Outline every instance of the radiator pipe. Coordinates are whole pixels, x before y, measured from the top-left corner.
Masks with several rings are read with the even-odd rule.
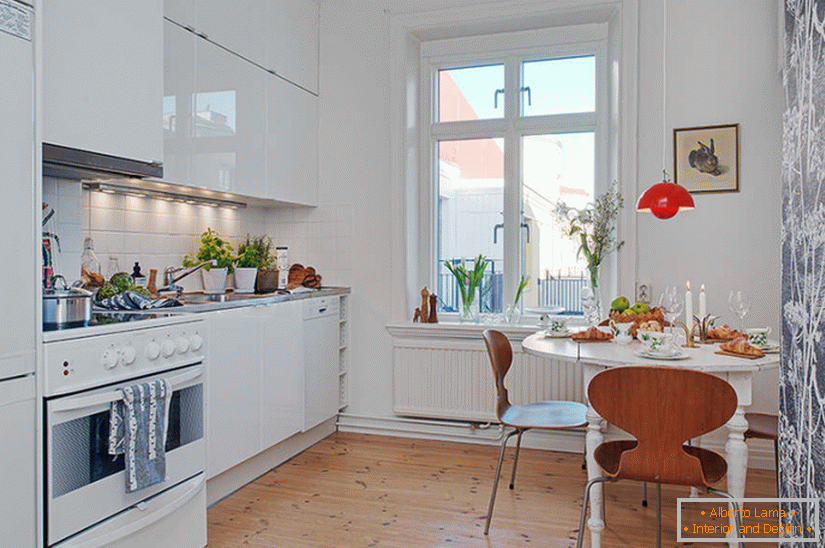
[[[387,418],[378,418],[359,415],[340,413],[339,418],[336,422],[337,427],[343,426],[347,427],[352,425],[341,424],[340,417],[346,417],[374,421],[384,421],[388,422],[392,425],[380,428],[394,432],[413,434],[423,434],[420,431],[407,428],[392,426],[393,423],[415,424],[422,425],[429,425],[445,427],[466,428],[471,431],[480,430],[486,430],[492,428],[493,422],[482,423],[447,421],[423,419]],[[445,434],[455,438],[479,440],[499,441],[503,438],[504,432],[504,426],[498,423],[498,433],[495,437],[466,434]]]

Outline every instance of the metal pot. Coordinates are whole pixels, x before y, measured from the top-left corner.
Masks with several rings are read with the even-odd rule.
[[[54,277],[55,288],[44,290],[42,302],[43,324],[44,329],[50,330],[84,326],[88,324],[91,318],[92,299],[94,294],[87,290],[77,287],[67,287],[63,276],[58,275]],[[62,288],[56,286],[61,282]]]

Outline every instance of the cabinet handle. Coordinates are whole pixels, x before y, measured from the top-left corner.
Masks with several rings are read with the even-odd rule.
[[[325,307],[318,310],[319,313],[323,313],[326,312],[327,308]]]

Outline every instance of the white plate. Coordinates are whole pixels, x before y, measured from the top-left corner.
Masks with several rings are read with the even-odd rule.
[[[772,340],[768,340],[766,345],[752,345],[766,353],[778,353],[780,349],[780,345],[778,341]]]
[[[685,359],[689,357],[687,354],[683,352],[678,354],[665,354],[650,352],[643,350],[635,353],[636,355],[642,357],[651,359],[662,360],[678,360]]]
[[[545,338],[564,338],[569,336],[573,332],[567,328],[562,331],[556,332],[551,332],[547,330],[543,331],[542,333]]]

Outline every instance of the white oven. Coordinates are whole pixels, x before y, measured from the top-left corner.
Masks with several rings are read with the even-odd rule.
[[[45,428],[44,433],[46,545],[63,548],[136,547],[199,548],[206,545],[205,500],[204,347],[201,321],[46,343],[47,390],[44,405]],[[122,397],[121,387],[163,378],[173,390],[169,403],[166,447],[166,480],[160,483],[131,493],[126,491],[124,455],[111,456],[108,452],[111,404]]]

